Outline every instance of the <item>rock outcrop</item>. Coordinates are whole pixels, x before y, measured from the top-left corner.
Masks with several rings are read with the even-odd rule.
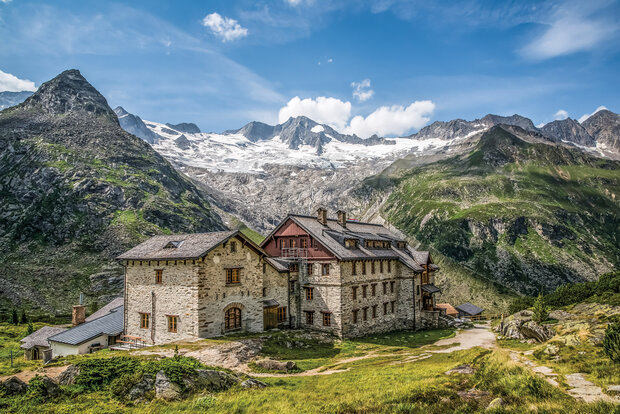
[[[545,342],[554,336],[555,332],[547,326],[539,324],[532,320],[532,312],[527,310],[516,313],[504,320],[494,329],[504,337],[510,339],[530,340],[537,342]]]

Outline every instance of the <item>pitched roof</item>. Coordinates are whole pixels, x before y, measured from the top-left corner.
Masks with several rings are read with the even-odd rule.
[[[77,345],[102,335],[116,336],[123,332],[124,312],[123,313],[124,305],[111,310],[108,314],[93,320],[81,324],[48,338],[50,341],[63,343],[71,345]]]
[[[289,271],[289,262],[277,258],[273,258],[267,257],[264,259],[273,267],[279,272],[285,272]]]
[[[108,314],[114,309],[120,306],[124,305],[124,298],[120,297],[113,300],[106,305],[95,312],[86,318],[85,321],[88,322],[101,317]]]
[[[432,284],[423,284],[421,287],[424,292],[431,293],[436,293],[441,291],[442,290]]]
[[[49,347],[48,338],[55,335],[68,330],[64,327],[52,326],[45,326],[27,336],[19,341],[23,343],[19,347],[25,349],[29,349],[35,346]]]
[[[238,231],[225,231],[223,232],[217,232],[175,235],[160,235],[152,237],[144,242],[117,257],[120,260],[141,260],[194,259],[202,257],[211,250],[231,237],[243,234]],[[170,242],[181,242],[177,247],[165,247],[171,245],[175,244]]]
[[[462,312],[472,316],[479,314],[483,312],[483,309],[476,306],[470,303],[466,303],[456,306],[456,309]]]
[[[458,312],[451,304],[447,303],[439,303],[441,304],[436,304],[435,307],[438,308],[446,309],[446,313],[447,315],[451,315],[458,314]]]
[[[424,270],[417,261],[412,253],[416,251],[409,247],[405,250],[394,247],[387,249],[369,249],[365,247],[365,240],[388,241],[404,241],[403,239],[395,235],[383,226],[378,224],[347,220],[346,228],[341,227],[336,219],[327,219],[326,227],[318,221],[316,217],[310,216],[291,214],[265,240],[261,246],[265,245],[269,239],[289,218],[311,235],[322,245],[330,251],[340,260],[371,259],[392,259],[399,260],[414,271],[419,272]],[[358,249],[349,249],[343,245],[343,240],[352,238],[361,240]]]

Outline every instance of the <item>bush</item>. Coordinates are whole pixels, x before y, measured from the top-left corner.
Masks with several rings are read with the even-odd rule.
[[[612,272],[602,275],[599,279],[597,283],[596,293],[601,294],[608,292],[620,293],[620,271]]]
[[[105,358],[93,358],[82,361],[77,364],[80,369],[80,373],[76,378],[75,383],[89,389],[95,389],[108,384],[113,380],[127,373],[136,371],[139,367],[141,363],[137,359],[124,356],[119,357]]]
[[[533,305],[534,301],[534,298],[529,296],[525,296],[523,297],[519,297],[517,298],[510,304],[509,309],[509,314],[513,314],[525,309],[529,308]]]
[[[616,322],[609,325],[606,330],[605,335],[603,342],[603,346],[606,354],[611,360],[617,363],[620,363],[620,323]]]

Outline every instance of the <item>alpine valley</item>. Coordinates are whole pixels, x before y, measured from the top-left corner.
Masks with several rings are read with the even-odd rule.
[[[302,116],[274,126],[258,122],[220,133],[205,133],[192,123],[175,124],[143,120],[121,107],[112,110],[104,98],[75,70],[69,70],[43,85],[33,95],[23,94],[24,101],[0,112],[0,241],[7,246],[0,254],[0,299],[5,307],[26,305],[47,312],[66,312],[77,291],[104,300],[122,289],[122,272],[112,259],[123,249],[155,233],[191,232],[248,227],[265,236],[288,212],[311,214],[321,205],[333,213],[338,209],[347,210],[355,218],[382,223],[408,237],[414,245],[430,249],[441,270],[437,276],[442,301],[457,302],[470,301],[503,309],[517,295],[551,291],[565,282],[592,280],[620,265],[620,115],[602,109],[581,122],[568,118],[537,127],[527,117],[487,115],[472,121],[435,122],[410,136],[393,138],[347,135]]]

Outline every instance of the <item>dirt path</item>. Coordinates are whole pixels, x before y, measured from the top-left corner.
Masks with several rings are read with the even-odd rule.
[[[438,350],[432,350],[428,352],[436,353],[451,353],[457,351],[469,349],[475,347],[481,347],[486,349],[490,349],[496,347],[496,339],[495,334],[491,331],[487,325],[477,325],[473,328],[459,331],[454,337],[440,340],[433,344],[436,346],[445,346],[455,344],[455,346],[449,348]]]
[[[53,379],[57,378],[59,375],[67,369],[67,366],[55,366],[53,367],[44,367],[40,368],[34,371],[23,371],[16,374],[0,377],[0,381],[4,381],[9,378],[14,376],[23,381],[27,383],[31,379],[37,375],[43,376],[47,376]]]

